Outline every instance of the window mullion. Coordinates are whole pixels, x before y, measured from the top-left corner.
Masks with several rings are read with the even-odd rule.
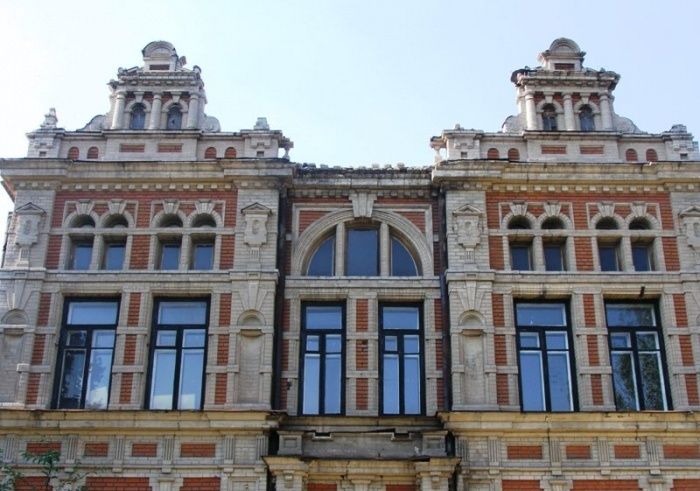
[[[542,382],[544,390],[544,411],[551,411],[552,404],[551,403],[551,389],[549,383],[549,371],[548,360],[549,350],[546,343],[546,329],[542,328],[537,328],[538,334],[540,341],[540,346],[539,350],[541,354],[542,366]]]
[[[319,391],[318,395],[319,401],[318,400],[319,414],[325,414],[325,390],[326,368],[326,352],[325,348],[326,338],[326,334],[318,332],[319,340]]]
[[[83,370],[83,374],[82,387],[80,399],[80,408],[85,408],[85,403],[87,391],[89,373],[90,359],[91,351],[90,353],[90,348],[92,344],[92,340],[93,330],[89,328],[86,328],[86,344],[84,348],[85,358]]]
[[[173,395],[171,409],[177,410],[179,406],[180,388],[180,376],[182,357],[184,353],[184,349],[182,348],[183,338],[183,328],[178,326],[176,333],[176,342],[173,348],[175,351],[175,364],[173,378]]]
[[[404,359],[405,355],[404,350],[404,337],[405,333],[401,330],[397,337],[398,371],[399,397],[399,414],[405,414],[405,402],[404,379]]]

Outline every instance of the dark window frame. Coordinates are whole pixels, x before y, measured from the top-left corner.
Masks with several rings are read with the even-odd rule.
[[[623,271],[621,244],[621,238],[609,239],[604,239],[599,237],[597,241],[597,249],[600,271],[603,272],[619,272]],[[603,260],[600,252],[604,249],[612,249],[614,253],[615,265],[614,269],[604,267]]]
[[[101,269],[107,271],[119,271],[124,270],[125,263],[126,257],[127,241],[127,237],[105,237],[104,240],[103,252],[103,256],[101,262]],[[108,258],[110,249],[116,246],[121,246],[123,250],[122,254],[122,258],[121,264],[119,268],[108,268]]]
[[[121,297],[72,297],[64,297],[61,325],[55,369],[51,403],[52,408],[59,409],[60,394],[63,371],[63,358],[66,347],[66,336],[69,331],[88,331],[85,349],[85,365],[83,369],[83,376],[80,403],[78,409],[84,409],[87,391],[91,352],[93,348],[92,341],[94,331],[114,330],[114,343],[112,347],[112,362],[109,369],[109,379],[107,389],[107,406],[104,410],[109,409],[109,403],[116,346],[116,332],[119,321],[121,302]],[[117,316],[114,324],[82,324],[68,325],[68,314],[72,302],[87,303],[116,302],[116,308]]]
[[[615,300],[611,301],[605,300],[604,305],[606,327],[608,331],[608,346],[611,370],[615,369],[612,361],[613,351],[630,351],[633,357],[637,402],[640,408],[635,411],[672,411],[673,408],[665,345],[658,300],[649,301],[627,300]],[[644,402],[637,342],[635,334],[640,331],[652,332],[656,334],[659,345],[658,349],[661,363],[661,379],[664,385],[664,390],[666,409],[644,409]],[[619,326],[609,327],[607,305],[651,305],[656,326]],[[626,333],[630,335],[631,347],[627,350],[622,350],[618,348],[613,348],[611,333]],[[611,380],[613,388],[613,398],[615,399],[614,375],[611,371]],[[616,410],[625,412],[625,409],[617,409],[617,402],[615,401]]]
[[[146,410],[185,411],[202,411],[205,403],[208,354],[209,331],[211,308],[211,297],[159,297],[154,299],[151,319],[149,355],[144,406]],[[182,361],[184,331],[190,329],[204,329],[203,359],[202,366],[202,375],[200,401],[200,407],[196,409],[179,409],[180,387],[180,377]],[[155,356],[155,352],[158,348],[157,343],[157,334],[161,331],[177,331],[175,346],[171,348],[176,352],[173,380],[172,405],[170,409],[151,409],[151,396]],[[158,315],[161,302],[206,302],[205,324],[158,324]]]
[[[378,377],[379,388],[378,392],[379,414],[383,416],[421,416],[426,414],[425,351],[425,337],[424,306],[422,302],[384,302],[380,301],[378,307],[379,347],[379,358]],[[420,413],[405,413],[404,372],[403,366],[404,354],[404,336],[417,334],[419,338],[420,394]],[[388,335],[397,337],[397,352],[399,360],[399,376],[398,380],[399,390],[399,413],[386,413],[384,409],[384,367],[385,339]],[[384,329],[384,320],[383,311],[384,307],[409,307],[418,309],[419,323],[418,330],[404,329]]]
[[[346,334],[347,330],[346,323],[346,303],[342,301],[304,301],[301,305],[301,315],[299,361],[298,414],[306,416],[343,416],[346,412],[345,405],[347,343]],[[340,411],[336,413],[325,413],[325,357],[326,353],[325,344],[325,338],[326,334],[341,334],[341,370],[340,393]],[[318,413],[304,413],[304,379],[306,344],[308,335],[319,336],[319,374]],[[306,308],[315,306],[324,307],[341,307],[341,329],[306,329]]]
[[[654,258],[653,241],[632,241],[631,243],[632,261],[635,272],[650,272],[656,270]],[[639,268],[638,257],[634,251],[644,250],[646,261],[646,269],[642,268]]]
[[[579,407],[575,349],[569,300],[554,300],[516,299],[514,303],[514,320],[516,335],[516,354],[518,369],[518,380],[519,402],[521,412],[554,413],[567,413],[579,411]],[[569,367],[569,382],[571,391],[572,409],[564,411],[552,411],[551,406],[551,398],[547,355],[546,335],[547,331],[566,331],[567,335]],[[544,387],[544,398],[545,410],[523,410],[522,368],[520,357],[521,349],[528,351],[539,350],[542,354],[542,375]],[[519,304],[563,304],[565,312],[565,326],[518,326],[517,309]],[[521,347],[520,332],[530,332],[538,334],[539,348]],[[551,351],[563,351],[558,348]]]
[[[129,130],[141,130],[145,129],[146,123],[146,110],[145,106],[141,103],[137,103],[132,106],[130,114],[129,123]],[[138,114],[138,119],[134,118],[135,114]]]
[[[509,243],[509,249],[508,251],[510,259],[510,271],[534,271],[533,244],[533,239],[531,236],[528,241],[520,239],[516,240],[511,240]],[[527,251],[528,263],[528,267],[525,269],[516,266],[514,259],[513,252],[515,249]]]
[[[156,270],[165,271],[178,271],[180,268],[180,264],[182,255],[183,239],[183,235],[175,235],[177,236],[158,237],[157,258],[157,263],[154,265]],[[165,249],[173,247],[177,243],[178,253],[178,258],[175,267],[163,268],[164,253]]]
[[[74,236],[70,238],[70,251],[68,269],[74,271],[89,271],[92,263],[92,256],[94,252],[95,242],[94,234],[90,236]],[[82,248],[90,250],[90,255],[86,267],[76,267],[77,256],[76,251]]]
[[[215,269],[216,245],[216,240],[215,236],[203,235],[205,236],[191,236],[189,269],[196,271],[210,271]],[[197,253],[199,247],[206,247],[210,248],[210,263],[208,267],[204,268],[197,268]]]
[[[566,239],[560,239],[556,240],[543,240],[543,257],[544,267],[545,271],[554,272],[562,272],[567,271],[566,248]],[[549,265],[548,260],[547,250],[549,249],[553,250],[554,248],[558,248],[561,267],[558,269],[550,268],[550,263]]]

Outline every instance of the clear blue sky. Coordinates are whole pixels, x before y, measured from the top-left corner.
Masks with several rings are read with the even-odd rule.
[[[502,1],[480,2],[454,1],[189,1],[0,1],[0,51],[4,72],[0,84],[3,100],[0,111],[0,157],[22,157],[26,151],[25,133],[39,126],[48,107],[56,107],[60,125],[71,130],[81,127],[94,116],[108,111],[108,82],[119,68],[141,64],[141,50],[150,40],[169,40],[188,61],[188,67],[200,65],[208,96],[207,114],[218,117],[225,131],[252,127],[257,116],[266,116],[272,127],[281,130],[296,143],[291,155],[293,161],[345,165],[404,162],[410,165],[427,165],[433,161],[428,139],[459,122],[462,126],[497,132],[506,116],[515,112],[514,90],[509,78],[513,69],[537,65],[537,54],[558,37],[571,37],[587,52],[585,66],[615,70],[623,76],[616,92],[615,112],[631,118],[644,131],[659,132],[684,122],[690,131],[700,135],[700,93],[697,89],[700,3],[691,1]],[[0,207],[4,217],[7,200]]]

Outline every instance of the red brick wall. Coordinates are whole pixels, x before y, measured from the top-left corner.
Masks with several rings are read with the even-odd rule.
[[[150,486],[148,477],[97,477],[91,476],[86,478],[86,485],[87,491],[152,491]]]
[[[129,296],[129,306],[127,318],[127,325],[130,327],[139,326],[140,309],[141,297],[141,293],[136,292],[132,292]]]
[[[492,304],[493,322],[495,327],[505,327],[504,303],[502,294],[492,293]]]
[[[566,459],[578,460],[580,459],[585,460],[591,458],[591,449],[589,445],[567,445],[565,448]]]
[[[359,370],[368,370],[368,340],[356,340],[356,368]]]
[[[28,377],[28,384],[26,397],[25,401],[27,405],[33,405],[37,403],[38,399],[39,388],[41,379],[41,374],[37,373],[30,373]]]
[[[15,483],[14,491],[35,491],[44,489],[46,484],[46,478],[42,476],[30,476],[19,478]]]
[[[157,454],[157,443],[132,443],[131,456],[136,457],[155,457]]]
[[[596,405],[603,405],[604,402],[602,384],[602,379],[600,374],[591,374],[591,385],[593,404]]]
[[[639,491],[640,489],[637,480],[574,480],[572,491]]]
[[[368,379],[364,378],[357,378],[356,381],[356,409],[361,410],[368,410]]]
[[[700,446],[696,445],[687,445],[669,444],[667,445],[663,445],[663,454],[666,459],[696,459],[700,458]]]
[[[133,373],[122,373],[121,378],[121,382],[119,398],[119,404],[131,404],[131,398],[133,379]]]
[[[216,452],[216,447],[214,443],[190,443],[182,442],[180,448],[180,457],[194,457],[198,458],[205,457],[214,457]]]
[[[220,477],[187,477],[183,479],[183,485],[180,487],[180,491],[219,491],[221,488]]]
[[[698,391],[697,374],[685,374],[685,379],[688,402],[691,405],[700,405],[700,399]]]
[[[229,358],[229,347],[230,339],[228,334],[218,334],[217,349],[217,365],[222,366],[228,364]]]
[[[86,443],[84,447],[84,457],[106,457],[108,454],[109,446],[109,442],[92,442],[90,443]]]
[[[227,391],[227,387],[228,375],[225,373],[216,373],[215,392],[214,403],[218,405],[222,405],[226,403]]]
[[[597,327],[595,308],[595,298],[593,294],[583,294],[582,297],[583,301],[584,317],[585,327]]]
[[[225,327],[231,325],[231,303],[232,297],[230,293],[221,293],[219,299],[219,326]]]
[[[700,479],[674,479],[672,491],[696,491],[700,490]]]
[[[45,453],[50,451],[61,452],[61,442],[28,442],[26,445],[26,452],[36,455]]]
[[[676,321],[676,327],[688,327],[688,319],[686,307],[685,296],[681,293],[673,294],[673,299]]]
[[[541,489],[539,480],[502,480],[502,491],[540,491]]]
[[[615,459],[640,459],[640,449],[639,445],[631,444],[626,444],[624,445],[614,445],[613,449]]]
[[[356,331],[367,331],[368,327],[368,299],[357,299],[355,308],[356,308],[355,314],[356,316]]]
[[[531,459],[543,459],[543,451],[541,445],[507,445],[507,458],[512,460]]]
[[[307,491],[336,491],[337,487],[335,483],[307,483]],[[387,488],[388,491],[388,485]]]
[[[499,373],[496,375],[497,395],[497,404],[502,405],[506,405],[510,403],[509,398],[509,384],[508,375],[503,373]]]

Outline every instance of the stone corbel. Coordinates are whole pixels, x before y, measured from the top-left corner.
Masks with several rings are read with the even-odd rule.
[[[268,219],[272,212],[270,209],[261,204],[256,202],[242,209],[241,212],[243,216],[245,225],[244,234],[244,241],[250,248],[251,259],[258,260],[259,256],[260,247],[267,242],[267,225]]]
[[[352,203],[353,209],[353,214],[354,218],[371,218],[373,209],[373,205],[377,197],[375,193],[371,193],[363,191],[354,191],[350,193],[349,197]]]

